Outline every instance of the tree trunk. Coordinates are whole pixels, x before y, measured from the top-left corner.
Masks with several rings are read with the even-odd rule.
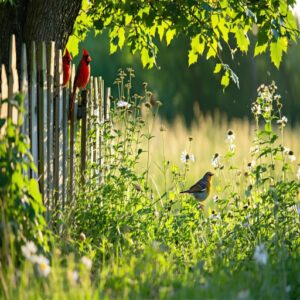
[[[18,68],[20,65],[20,45],[24,42],[29,46],[31,41],[41,42],[42,41],[55,41],[58,48],[63,49],[67,42],[68,38],[72,32],[75,21],[80,11],[82,0],[16,0],[14,5],[8,3],[0,4],[0,63],[5,64],[7,69],[8,65],[9,42],[12,34],[16,35],[18,54]]]

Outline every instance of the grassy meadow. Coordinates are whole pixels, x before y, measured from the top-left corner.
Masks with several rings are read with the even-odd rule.
[[[180,119],[172,125],[164,124],[157,116],[157,103],[150,102],[151,94],[146,90],[144,96],[130,95],[131,84],[123,85],[126,76],[122,72],[119,79],[119,94],[112,101],[111,121],[96,125],[104,131],[102,149],[105,159],[102,165],[89,162],[87,172],[94,175],[88,179],[85,185],[76,185],[76,200],[57,215],[52,216],[51,232],[43,219],[44,209],[33,180],[29,182],[30,188],[28,196],[21,187],[20,176],[23,167],[19,165],[19,156],[16,161],[18,175],[13,175],[13,181],[7,183],[5,195],[16,201],[6,201],[1,211],[9,222],[17,225],[5,227],[4,254],[1,261],[0,278],[2,299],[239,299],[296,299],[300,297],[299,265],[300,261],[299,182],[299,129],[291,129],[282,113],[281,99],[276,93],[276,84],[259,87],[257,100],[252,104],[253,120],[235,120],[228,122],[224,116],[199,116],[197,122],[188,130]],[[205,203],[204,209],[200,209],[196,199],[179,193],[198,180],[208,170],[215,172],[211,194]],[[6,150],[13,156],[14,151],[4,147],[4,142],[0,148],[0,157]],[[20,137],[10,136],[10,143],[18,143]],[[89,138],[93,140],[94,136],[91,130]],[[99,185],[99,173],[103,181]]]

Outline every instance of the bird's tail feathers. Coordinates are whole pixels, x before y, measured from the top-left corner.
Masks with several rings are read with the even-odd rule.
[[[187,191],[183,191],[179,192],[182,194],[183,193],[189,193],[189,190],[185,190]]]

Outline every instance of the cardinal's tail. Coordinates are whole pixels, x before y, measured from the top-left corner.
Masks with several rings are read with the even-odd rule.
[[[72,114],[74,114],[75,99],[76,97],[76,89],[78,88],[74,87],[72,95],[70,99],[69,106],[69,110],[68,119],[70,122]]]

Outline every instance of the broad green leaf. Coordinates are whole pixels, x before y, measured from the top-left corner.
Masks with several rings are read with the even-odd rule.
[[[220,72],[222,68],[222,64],[221,63],[217,63],[215,67],[214,72],[216,74]]]
[[[79,47],[80,39],[75,36],[76,35],[71,35],[69,38],[68,42],[66,47],[70,53],[71,53],[73,57],[77,56],[79,52]]]
[[[171,41],[174,37],[176,33],[176,30],[174,29],[169,29],[168,31],[167,29],[166,35],[166,39],[167,45],[169,45]]]
[[[259,45],[258,42],[257,42],[255,46],[254,57],[256,57],[256,56],[261,54],[265,52],[268,46],[268,42],[264,43],[266,44]]]
[[[196,36],[192,38],[191,43],[191,47],[194,52],[199,54],[202,55],[204,51],[205,47],[205,44],[200,42],[200,36],[199,34],[197,35]]]
[[[118,39],[119,37],[118,45],[120,48],[121,50],[123,46],[125,41],[125,31],[124,27],[120,27],[118,31]]]
[[[125,17],[125,25],[126,27],[129,23],[130,25],[131,20],[132,22],[133,16],[131,15],[126,14]]]
[[[110,43],[110,54],[112,54],[116,52],[117,50],[117,45],[113,44],[112,40]]]
[[[270,46],[270,50],[271,60],[276,67],[279,68],[282,58],[282,54],[283,50],[285,53],[287,50],[287,39],[285,38],[280,38],[276,41],[275,42],[271,42]]]
[[[166,26],[164,22],[163,22],[162,24],[157,27],[158,32],[160,40],[161,42],[162,40],[165,32]]]
[[[198,56],[199,55],[192,50],[190,50],[188,56],[188,64],[189,66],[195,63],[196,61],[197,63]]]
[[[150,68],[154,65],[154,61],[155,61],[154,57],[150,57],[149,55],[149,51],[148,49],[144,47],[141,51],[141,58],[142,64],[144,68],[146,67]]]
[[[224,75],[223,75],[221,80],[221,84],[225,89],[229,84],[230,80],[229,76],[229,72],[227,70]]]
[[[41,203],[42,203],[42,199],[39,189],[38,182],[34,179],[30,179],[28,186],[28,190],[29,194],[33,197],[32,198]]]
[[[248,47],[250,43],[249,39],[247,35],[242,28],[236,30],[235,35],[238,48],[243,52],[247,52],[248,48]]]

